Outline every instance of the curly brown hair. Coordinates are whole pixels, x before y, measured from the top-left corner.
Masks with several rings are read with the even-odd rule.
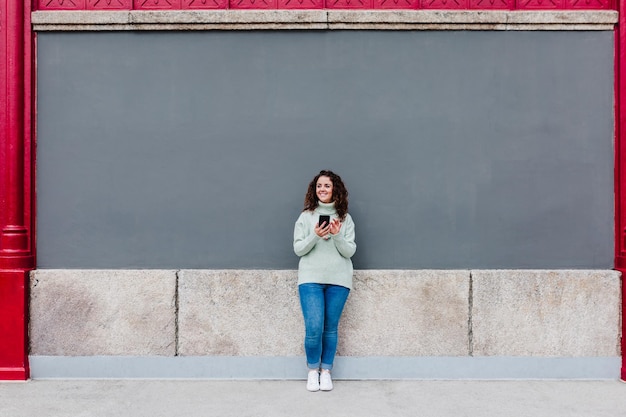
[[[340,176],[329,170],[322,170],[310,183],[308,187],[304,202],[304,211],[314,211],[317,207],[319,203],[316,193],[316,187],[318,179],[323,176],[329,177],[333,185],[332,199],[335,204],[335,209],[340,220],[343,221],[348,213],[348,192]]]

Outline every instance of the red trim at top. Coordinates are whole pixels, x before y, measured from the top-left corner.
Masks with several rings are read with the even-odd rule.
[[[614,0],[36,0],[37,10],[176,10],[199,9],[431,9],[454,10],[562,10],[609,10],[614,8]]]

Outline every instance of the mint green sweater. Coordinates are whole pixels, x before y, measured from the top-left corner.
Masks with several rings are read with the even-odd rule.
[[[338,217],[333,203],[320,203],[313,212],[309,211],[302,212],[295,224],[293,245],[294,251],[300,258],[298,272],[298,285],[305,283],[315,283],[339,285],[351,289],[352,285],[353,267],[351,259],[356,250],[354,222],[348,213],[344,219],[340,232],[336,235],[330,235],[328,240],[321,238],[314,232],[314,228],[319,219],[320,214],[330,215],[332,219]]]

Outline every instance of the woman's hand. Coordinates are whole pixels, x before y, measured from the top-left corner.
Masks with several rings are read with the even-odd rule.
[[[335,235],[339,233],[341,229],[342,224],[340,220],[337,218],[336,218],[332,220],[330,224],[330,233],[333,235]]]
[[[318,236],[324,238],[330,233],[331,233],[331,229],[332,221],[331,224],[327,224],[325,221],[322,226],[318,224],[315,225],[314,231]]]

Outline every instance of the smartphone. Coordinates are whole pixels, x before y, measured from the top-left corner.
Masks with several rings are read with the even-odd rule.
[[[321,227],[325,227],[329,225],[330,223],[330,216],[328,215],[320,215],[319,218],[318,225]],[[323,225],[324,221],[327,224]]]

